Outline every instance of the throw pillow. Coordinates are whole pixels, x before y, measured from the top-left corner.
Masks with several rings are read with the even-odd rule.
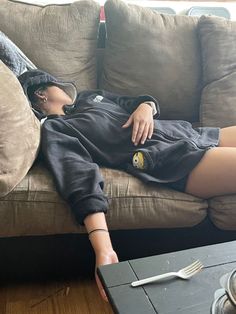
[[[161,107],[161,119],[185,119],[191,121],[198,121],[199,117],[199,112],[201,68],[200,51],[199,42],[197,36],[197,18],[186,16],[161,14],[151,9],[132,4],[128,4],[120,0],[108,0],[105,4],[105,8],[107,37],[104,60],[104,72],[101,84],[102,88],[124,94],[129,94],[133,95],[142,94],[150,94],[154,96],[159,100]]]
[[[32,165],[37,155],[40,139],[40,123],[34,115],[26,97],[20,84],[16,77],[4,63],[0,60],[0,144],[0,197],[4,196],[10,192],[24,177]]]
[[[43,7],[35,5],[1,0],[0,11],[0,28],[28,57],[37,67],[53,75],[61,80],[70,81],[74,82],[79,90],[96,88],[96,49],[100,7],[98,3],[92,0],[83,0],[69,4],[59,5],[50,5]]]
[[[36,67],[25,55],[5,34],[0,31],[0,60],[2,60],[17,77],[26,71],[31,69],[35,69]]]
[[[200,38],[202,54],[202,63],[204,86],[202,91],[201,104],[201,124],[204,126],[216,126],[223,127],[232,125],[236,125],[236,22],[227,20],[222,18],[212,17],[201,17],[198,24],[199,38]]]

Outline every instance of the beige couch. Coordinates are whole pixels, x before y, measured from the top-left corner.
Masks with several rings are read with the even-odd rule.
[[[78,90],[100,88],[124,94],[135,94],[149,93],[157,98],[161,105],[161,119],[184,119],[203,126],[224,126],[236,124],[236,23],[216,18],[201,19],[184,16],[162,15],[149,9],[127,4],[118,0],[108,0],[105,6],[107,39],[105,48],[101,47],[105,29],[102,23],[99,33],[99,5],[91,0],[86,0],[60,6],[52,5],[43,7],[10,1],[2,0],[0,8],[0,30],[16,43],[36,66],[51,73],[59,78],[75,82]],[[105,191],[110,203],[110,210],[106,216],[115,247],[121,259],[131,258],[235,239],[236,235],[236,196],[232,195],[205,200],[172,190],[160,185],[147,186],[135,178],[123,172],[109,169],[101,169],[105,182]],[[76,274],[92,269],[93,254],[84,228],[77,224],[68,207],[56,191],[51,174],[47,170],[38,157],[26,176],[24,172],[17,178],[0,199],[0,216],[1,278],[13,278],[29,275]],[[33,149],[34,153],[30,157],[33,162],[37,152],[40,134],[36,127]],[[22,153],[22,159],[27,158],[27,147]],[[28,171],[31,165],[29,162],[24,169]],[[11,79],[7,85],[12,91]],[[14,154],[18,153],[17,143]],[[23,130],[28,130],[26,123]]]

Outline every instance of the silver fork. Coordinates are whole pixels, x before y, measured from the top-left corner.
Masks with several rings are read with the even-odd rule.
[[[188,279],[199,272],[203,267],[203,264],[198,260],[194,262],[186,267],[181,269],[177,272],[170,272],[163,274],[147,278],[141,280],[135,281],[131,283],[131,286],[134,287],[146,284],[157,281],[163,279],[165,279],[173,277],[178,277],[184,279]]]

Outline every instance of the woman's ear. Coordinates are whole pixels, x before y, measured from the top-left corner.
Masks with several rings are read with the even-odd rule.
[[[37,91],[34,93],[39,99],[40,100],[45,103],[46,103],[48,99],[47,98],[45,94],[44,96],[44,93],[40,91]]]

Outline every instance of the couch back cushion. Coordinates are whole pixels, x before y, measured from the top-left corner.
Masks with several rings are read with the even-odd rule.
[[[37,155],[40,139],[40,124],[39,122],[33,113],[27,99],[19,82],[16,77],[2,61],[0,61],[0,144],[0,197],[4,196],[10,192],[24,177],[32,165]]]
[[[197,36],[197,18],[185,16],[169,15],[164,15],[150,9],[139,6],[126,3],[120,0],[108,0],[105,4],[105,11],[107,27],[107,37],[104,60],[104,71],[101,83],[102,88],[124,94],[129,94],[133,95],[142,94],[150,94],[156,97],[161,103],[161,119],[185,119],[191,121],[199,121],[198,112],[200,93],[201,68],[199,42]]]
[[[198,26],[200,42],[201,42],[202,54],[203,73],[204,87],[202,92],[201,105],[201,111],[200,118],[202,126],[215,126],[224,127],[236,124],[236,22],[227,20],[222,18],[212,17],[201,17]]]
[[[96,53],[97,37],[100,9],[100,5],[92,0],[85,0],[63,5],[50,5],[42,7],[31,4],[18,3],[5,0],[1,0],[0,11],[0,30],[6,34],[27,56],[37,67],[50,73],[60,79],[74,82],[79,90],[96,88]]]

